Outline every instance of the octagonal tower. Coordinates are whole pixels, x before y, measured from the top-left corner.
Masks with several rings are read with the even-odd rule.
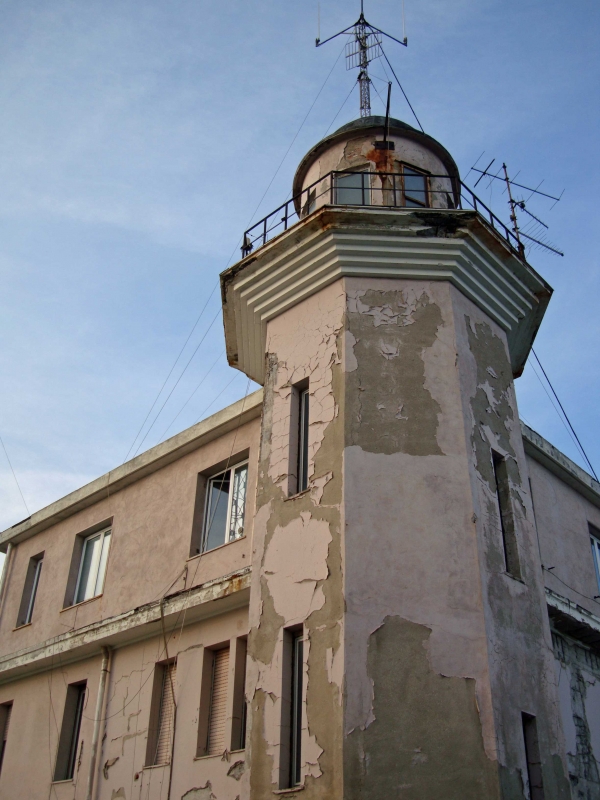
[[[521,372],[551,294],[550,287],[523,258],[504,226],[461,184],[454,160],[438,142],[398,121],[373,117],[352,122],[315,146],[301,162],[294,181],[294,221],[286,205],[272,215],[280,228],[261,222],[264,233],[244,259],[221,275],[228,362],[264,386],[263,428],[254,528],[248,678],[252,800],[301,791],[304,799],[511,800],[524,797],[523,715],[536,721],[539,771],[547,800],[570,796],[557,717],[552,649],[513,381]]]

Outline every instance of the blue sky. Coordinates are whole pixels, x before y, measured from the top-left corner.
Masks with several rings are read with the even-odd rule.
[[[121,463],[204,304],[206,309],[166,387],[166,394],[205,334],[193,360],[143,443],[142,450],[244,395],[247,380],[226,365],[216,282],[219,273],[238,256],[239,238],[251,219],[263,216],[287,197],[299,158],[328,131],[358,116],[357,93],[339,110],[356,77],[340,58],[303,126],[298,130],[341,50],[341,40],[316,50],[317,0],[193,1],[55,0],[51,3],[4,0],[0,42],[0,431],[31,512]],[[554,210],[543,200],[530,207],[551,224],[550,236],[565,252],[564,259],[534,250],[529,260],[556,290],[535,346],[596,468],[600,469],[598,337],[599,333],[599,63],[600,5],[592,0],[405,0],[409,48],[389,44],[389,56],[425,128],[452,152],[464,176],[481,153],[507,163],[523,182],[566,194]],[[580,457],[530,366],[516,384],[521,414],[532,426],[581,464]],[[0,529],[28,515],[4,456],[0,450]],[[359,0],[321,0],[322,37],[352,23],[358,15]],[[392,33],[402,35],[400,0],[366,0],[367,19]],[[481,184],[477,190],[506,219],[504,195]],[[396,91],[391,113],[410,123],[411,113]],[[380,114],[383,106],[374,94],[373,111]],[[204,377],[204,381],[175,420],[177,414]]]

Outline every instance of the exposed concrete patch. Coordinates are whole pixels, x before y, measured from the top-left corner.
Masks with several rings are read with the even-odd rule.
[[[414,455],[443,454],[437,440],[438,417],[441,408],[425,384],[425,367],[423,353],[435,343],[438,329],[443,323],[440,309],[423,290],[350,290],[348,294],[348,328],[354,340],[353,354],[358,366],[347,374],[347,391],[348,403],[346,444],[358,444],[366,451],[384,453],[405,452]]]
[[[239,781],[245,771],[246,767],[245,761],[241,760],[235,762],[229,769],[227,773],[228,776],[231,777],[237,781]]]
[[[198,787],[190,789],[181,796],[181,800],[217,800],[215,796],[212,792],[211,782],[208,780],[204,787]]]
[[[279,785],[279,748],[281,709],[281,628],[304,621],[306,699],[303,720],[304,799],[330,797],[341,795],[341,747],[342,725],[340,650],[343,610],[340,523],[343,439],[342,409],[339,399],[342,394],[343,325],[346,299],[339,281],[311,299],[311,327],[305,324],[309,314],[298,307],[286,313],[286,320],[273,320],[268,333],[267,375],[257,493],[257,514],[254,526],[254,575],[260,577],[260,605],[250,609],[248,695],[251,701],[250,750],[253,768],[250,777],[252,800],[266,800]],[[287,499],[288,484],[291,386],[308,376],[310,397],[309,470],[309,492]]]
[[[105,779],[109,778],[108,770],[118,761],[119,761],[119,757],[115,757],[115,758],[108,759],[105,763],[103,767],[103,774]]]
[[[492,800],[498,798],[496,765],[485,756],[475,694],[475,681],[467,678],[448,678],[432,672],[427,655],[430,628],[396,617],[387,617],[370,638],[368,654],[368,670],[374,689],[374,719],[366,728],[354,730],[347,738],[345,757],[346,796],[350,800],[387,800],[398,797],[414,800],[438,797],[447,800]]]

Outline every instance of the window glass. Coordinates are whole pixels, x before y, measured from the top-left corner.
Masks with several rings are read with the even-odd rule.
[[[366,172],[349,174],[340,174],[336,175],[336,204],[341,205],[370,205],[370,173]]]
[[[404,182],[405,204],[408,207],[419,207],[427,205],[427,191],[426,176],[408,167],[404,166],[403,170],[404,176]]]
[[[109,530],[88,537],[84,543],[76,592],[74,603],[80,603],[97,595],[102,592],[106,568],[111,532]]]
[[[241,537],[244,531],[245,503],[247,487],[248,465],[244,463],[236,466],[210,479],[208,485],[204,527],[204,551],[210,550]]]
[[[35,564],[35,569],[32,588],[25,619],[25,624],[30,623],[32,619],[34,606],[41,573],[43,563],[43,559],[39,559]]]
[[[242,537],[244,529],[245,504],[248,470],[248,464],[237,467],[234,471],[233,487],[229,528],[229,541]]]

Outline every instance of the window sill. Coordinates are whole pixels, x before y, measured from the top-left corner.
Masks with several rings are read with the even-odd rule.
[[[297,792],[305,789],[305,785],[302,784],[295,787],[277,790],[273,790],[273,794],[280,795],[290,795]]]
[[[146,765],[142,768],[144,771],[162,768],[170,766],[170,762],[167,762],[163,764],[150,765]]]
[[[52,786],[64,784],[71,784],[71,786],[74,782],[72,778],[71,779],[57,780],[50,781]]]
[[[508,571],[504,571],[505,575],[513,580],[518,582],[525,586],[527,585],[523,579],[519,577],[514,575]]]
[[[13,628],[13,632],[24,629],[25,628],[29,627],[33,624],[30,622],[29,623],[25,623],[21,625],[19,625]]]
[[[92,602],[97,600],[103,596],[103,593],[100,594],[88,599],[72,605],[64,607],[60,612],[61,613],[81,606]]]
[[[296,493],[285,498],[284,502],[291,501],[292,501],[301,497],[302,497],[307,494],[310,493],[312,487],[309,486],[304,490],[300,492]],[[280,790],[283,791],[290,791],[288,790]]]
[[[235,755],[242,754],[245,752],[245,748],[235,750],[227,751],[223,751],[223,753],[216,754],[196,756],[192,759],[195,761],[199,761],[209,759],[213,759],[217,758],[223,760],[224,753],[227,753],[232,756]]]
[[[203,556],[244,540],[247,538],[245,533],[244,535],[230,541],[226,542],[216,547],[201,552],[194,555],[188,557],[186,561],[187,562],[197,559]]]

